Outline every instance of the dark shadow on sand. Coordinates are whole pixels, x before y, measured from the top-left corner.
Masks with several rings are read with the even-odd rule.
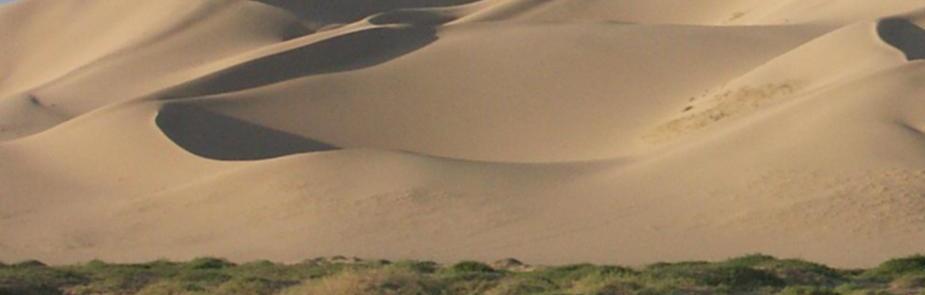
[[[259,2],[284,9],[317,26],[323,26],[327,24],[342,24],[351,23],[371,15],[403,9],[416,8],[453,6],[475,2],[478,0],[254,0]]]
[[[336,150],[338,147],[290,133],[272,129],[218,113],[212,112],[197,106],[188,104],[168,104],[161,109],[156,118],[156,123],[165,135],[181,147],[192,153],[209,159],[235,161],[267,159],[299,153]]]
[[[190,81],[163,94],[163,99],[200,96],[244,90],[313,75],[354,70],[378,65],[419,49],[437,40],[435,28],[427,27],[377,27],[333,37],[290,50],[239,64],[202,78]]]
[[[878,33],[883,40],[887,43],[903,52],[908,60],[912,61],[915,60],[925,59],[925,29],[922,28],[907,20],[899,18],[885,19],[879,22],[877,28]]]

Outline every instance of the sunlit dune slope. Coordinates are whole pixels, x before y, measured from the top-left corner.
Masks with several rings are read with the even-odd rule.
[[[127,261],[204,256],[292,261],[323,255],[449,260],[515,257],[535,264],[589,262],[634,264],[676,260],[717,259],[754,252],[810,259],[838,266],[862,266],[925,250],[925,99],[925,1],[737,1],[509,0],[453,1],[396,0],[382,1],[208,0],[130,1],[23,0],[0,7],[0,260],[38,259],[58,263],[95,259]]]

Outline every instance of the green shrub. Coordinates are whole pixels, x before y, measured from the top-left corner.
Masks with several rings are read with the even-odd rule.
[[[635,271],[627,268],[611,266],[600,266],[589,264],[577,264],[564,266],[541,268],[531,272],[521,273],[517,274],[518,276],[530,278],[540,281],[548,282],[557,288],[565,290],[571,289],[580,293],[591,293],[602,288],[609,283],[614,283],[616,278],[635,274]]]
[[[636,294],[636,292],[644,287],[640,284],[632,281],[626,281],[619,279],[609,279],[611,280],[599,281],[595,281],[591,284],[580,282],[571,289],[572,293],[577,294],[610,295]]]
[[[447,285],[447,293],[454,294],[482,294],[497,286],[500,280],[510,273],[498,271],[483,263],[470,261],[464,261],[439,270],[433,276],[438,277],[441,281]]]
[[[399,261],[391,264],[389,267],[399,269],[406,269],[417,273],[430,274],[434,273],[438,270],[440,266],[436,263],[431,261],[413,261],[408,260],[404,261]]]
[[[825,288],[816,287],[800,286],[790,286],[792,287],[787,287],[777,294],[782,295],[840,295],[831,289]]]
[[[765,286],[783,286],[786,282],[766,271],[744,267],[725,266],[727,267],[718,267],[704,273],[704,277],[700,280],[711,286],[722,285],[739,288],[740,287],[748,289]]]
[[[628,268],[613,266],[599,266],[591,264],[576,264],[572,265],[546,268],[535,271],[536,274],[551,278],[551,279],[566,280],[573,280],[584,277],[595,275],[610,276],[633,274],[637,273],[633,270]]]
[[[470,261],[464,261],[453,265],[448,269],[452,272],[459,273],[493,273],[497,271],[487,264],[485,264],[480,262]]]
[[[786,259],[782,260],[771,256],[759,254],[754,254],[731,259],[719,264],[729,266],[753,268],[766,271],[783,280],[788,285],[816,285],[833,286],[845,281],[845,276],[840,272],[827,266],[798,259]]]
[[[179,282],[188,283],[192,285],[200,286],[204,288],[217,286],[231,279],[231,276],[220,271],[212,270],[196,270],[192,271],[184,271],[178,274],[174,279]]]
[[[389,269],[346,271],[342,273],[317,280],[307,281],[300,285],[285,290],[280,294],[289,295],[302,295],[307,294],[318,295],[416,295],[441,294],[441,286],[437,281],[425,276],[405,270]]]
[[[67,287],[74,286],[87,282],[89,279],[75,272],[52,268],[40,263],[34,263],[34,260],[29,262],[19,263],[14,266],[0,269],[0,295],[30,295],[59,294],[61,290]]]
[[[899,276],[907,274],[925,272],[925,256],[918,255],[908,257],[889,260],[881,264],[876,268],[864,272],[863,275],[865,277],[883,280],[890,280]]]
[[[265,261],[256,261],[243,264],[230,268],[222,270],[224,273],[240,278],[257,278],[275,281],[288,281],[295,284],[311,276],[309,274],[305,274],[304,269],[294,266],[290,266],[279,264],[263,260]],[[310,268],[315,270],[315,267]]]
[[[204,295],[208,294],[205,289],[195,285],[172,281],[164,281],[149,285],[139,291],[136,295]]]
[[[815,285],[833,287],[847,280],[845,275],[836,270],[824,265],[809,262],[801,260],[779,260],[762,265],[757,268],[765,270],[784,280],[787,285]]]
[[[548,293],[554,290],[558,290],[559,286],[546,279],[537,277],[521,277],[504,280],[500,282],[485,293],[489,295],[506,295],[529,294],[537,294]]]
[[[918,289],[925,288],[925,273],[913,273],[911,274],[907,274],[896,278],[890,282],[890,287],[897,289]]]
[[[288,287],[288,285],[275,282],[265,279],[257,278],[245,278],[241,279],[234,279],[226,282],[219,286],[212,294],[221,295],[268,295],[273,294],[286,287]]]
[[[88,261],[88,262],[77,266],[82,268],[91,269],[104,269],[113,265],[98,259],[93,259],[95,260]]]
[[[732,258],[722,262],[723,264],[733,266],[752,267],[756,267],[779,261],[778,259],[774,257],[769,255],[759,254],[751,254],[743,256]]]
[[[25,260],[12,265],[14,267],[24,268],[25,267],[46,267],[48,266],[44,263],[40,261],[36,260]]]
[[[833,290],[838,294],[849,295],[894,295],[894,294],[883,289],[887,287],[882,284],[868,282],[862,281],[855,281],[840,285]]]
[[[656,264],[649,267],[642,274],[657,280],[683,280],[691,282],[698,286],[721,287],[727,287],[735,289],[749,290],[764,287],[779,287],[784,286],[786,282],[768,271],[756,269],[738,264],[714,264],[698,262],[692,263]]]
[[[223,259],[208,257],[200,257],[202,258],[197,258],[191,261],[186,264],[187,267],[193,269],[222,269],[236,266],[235,264]]]
[[[600,289],[588,294],[599,295],[627,295],[636,294],[639,287],[635,285],[613,284],[609,284]]]
[[[110,266],[112,267],[99,268],[91,272],[86,272],[83,274],[92,280],[84,289],[87,293],[114,293],[122,291],[137,292],[147,285],[159,280],[161,276],[146,269],[129,266]]]

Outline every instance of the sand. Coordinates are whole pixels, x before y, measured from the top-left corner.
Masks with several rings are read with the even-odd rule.
[[[389,0],[298,1],[196,0],[129,1],[23,0],[0,6],[0,260],[38,259],[56,264],[99,259],[125,262],[215,255],[241,261],[260,259],[295,261],[317,256],[340,255],[390,259],[493,260],[512,256],[532,264],[591,262],[635,265],[663,261],[717,259],[756,252],[818,261],[841,267],[868,266],[888,258],[925,251],[925,63],[925,2],[905,0],[703,0]]]

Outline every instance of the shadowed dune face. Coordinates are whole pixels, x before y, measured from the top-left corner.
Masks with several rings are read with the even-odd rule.
[[[885,42],[895,47],[904,53],[907,59],[911,61],[914,60],[925,59],[925,29],[924,29],[905,19],[897,18],[889,18],[879,22],[877,28],[878,33]]]
[[[320,28],[326,25],[350,23],[374,14],[402,9],[430,7],[453,6],[475,2],[479,0],[395,0],[391,1],[373,0],[307,0],[303,1],[281,0],[254,0],[284,9],[304,19],[316,28]]]
[[[264,57],[237,65],[225,70],[188,83],[165,94],[166,98],[197,96],[236,91],[253,88],[312,75],[354,70],[374,66],[388,61],[423,47],[437,39],[435,29],[428,27],[374,27],[311,43],[299,48]]]
[[[233,161],[266,159],[299,153],[335,150],[337,147],[288,133],[268,128],[221,114],[209,111],[197,106],[186,104],[168,104],[161,109],[156,118],[156,123],[163,133],[177,144],[186,150],[199,156],[212,159]]]
[[[421,10],[400,10],[376,15],[368,19],[370,23],[379,25],[392,24],[409,24],[423,26],[434,26],[450,22],[457,19],[457,17],[451,14],[444,14],[433,11]]]

